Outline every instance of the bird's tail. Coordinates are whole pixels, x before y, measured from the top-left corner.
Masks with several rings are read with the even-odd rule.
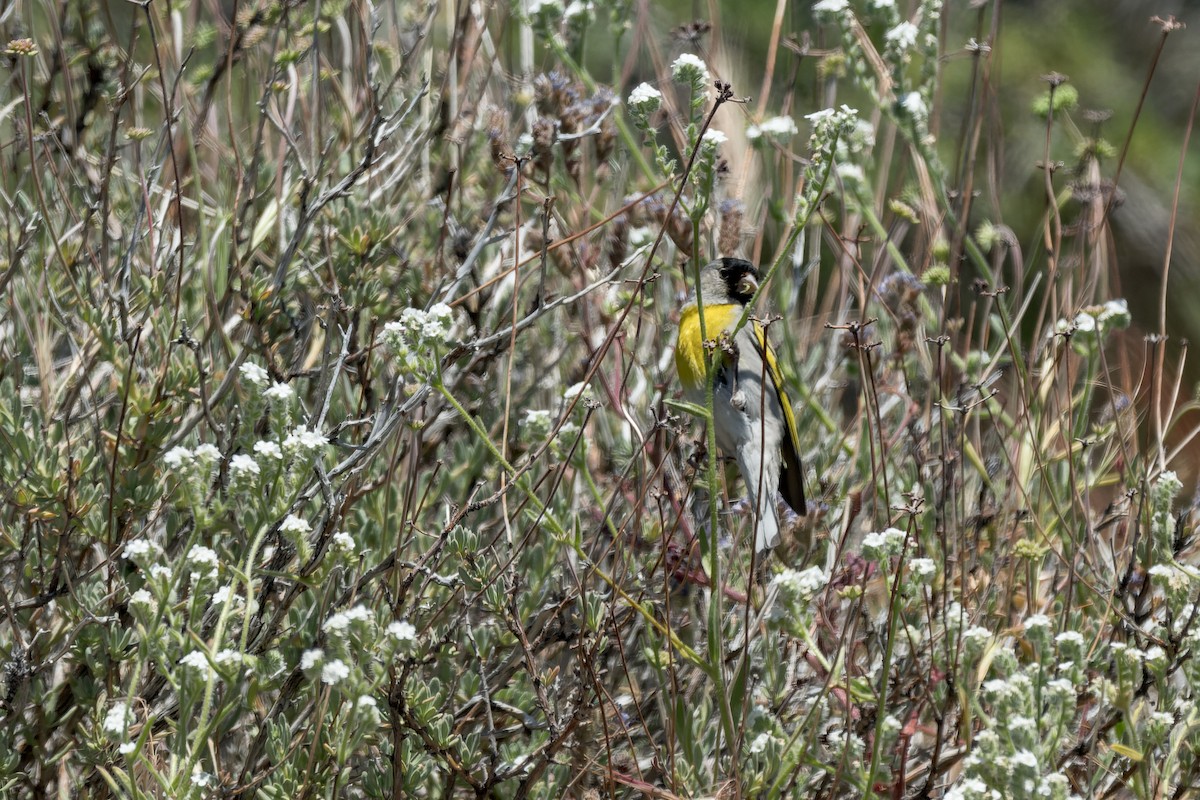
[[[757,520],[755,542],[755,554],[760,554],[765,550],[772,549],[779,544],[781,537],[779,523],[774,502],[764,499],[761,505],[766,507],[757,508]]]
[[[775,500],[778,489],[778,464],[769,461],[765,464],[759,464],[760,456],[756,448],[747,448],[739,452],[738,461],[746,488],[751,512],[756,519],[755,534],[755,552],[759,553],[777,546],[781,539],[780,527]],[[760,487],[757,477],[762,472],[761,498],[759,492]]]

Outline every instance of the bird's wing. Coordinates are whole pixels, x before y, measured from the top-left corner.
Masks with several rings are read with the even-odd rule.
[[[794,413],[774,351],[766,337],[764,328],[756,322],[752,322],[754,343],[756,350],[766,365],[766,372],[784,414],[787,431],[781,446],[783,458],[783,467],[779,489],[785,500],[793,511],[801,515],[807,514],[802,465],[799,455],[798,429]]]

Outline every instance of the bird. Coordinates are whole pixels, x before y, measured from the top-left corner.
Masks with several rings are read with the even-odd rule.
[[[807,512],[797,424],[775,353],[762,326],[753,319],[735,333],[732,331],[758,289],[760,277],[754,265],[741,258],[723,257],[705,266],[699,273],[699,298],[694,290],[681,311],[674,362],[687,400],[700,406],[705,403],[707,349],[705,339],[712,341],[733,334],[728,346],[712,351],[715,370],[712,418],[719,450],[735,459],[755,514],[755,554],[774,548],[780,541],[780,522],[775,500],[779,494],[792,510],[803,517]]]

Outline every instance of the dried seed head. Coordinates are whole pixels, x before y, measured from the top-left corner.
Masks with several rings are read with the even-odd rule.
[[[721,202],[718,208],[720,219],[720,225],[718,239],[718,249],[719,253],[729,256],[735,255],[741,245],[743,221],[745,208],[743,203],[736,199],[728,199]]]

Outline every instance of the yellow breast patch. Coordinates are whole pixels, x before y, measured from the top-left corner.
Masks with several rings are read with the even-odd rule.
[[[703,389],[705,377],[705,352],[698,308],[696,304],[690,303],[682,309],[675,355],[676,365],[680,380],[686,390]],[[735,303],[734,304],[704,305],[704,332],[710,340],[718,339],[722,333],[733,327],[740,315],[741,307]]]

